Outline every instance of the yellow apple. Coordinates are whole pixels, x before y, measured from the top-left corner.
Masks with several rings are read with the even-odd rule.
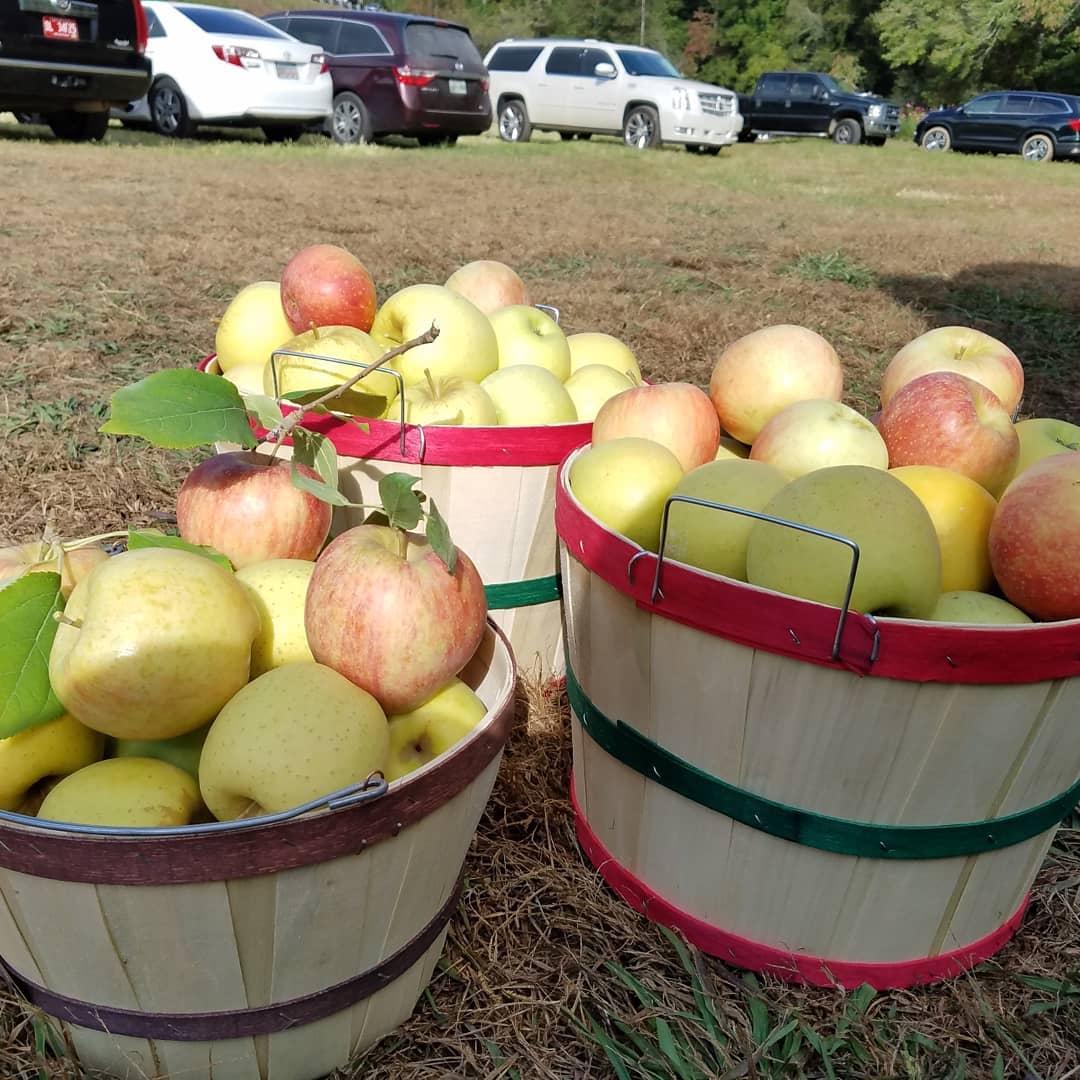
[[[236,572],[236,578],[245,589],[259,614],[261,625],[252,645],[250,674],[252,678],[283,664],[313,660],[304,628],[304,610],[308,585],[314,568],[314,561],[298,559],[271,559],[245,566]]]
[[[592,421],[603,404],[609,399],[624,390],[631,389],[638,384],[628,376],[607,365],[599,364],[590,364],[578,368],[566,381],[564,385],[574,404],[578,420],[583,422]]]
[[[406,391],[406,422],[417,425],[494,426],[498,424],[497,412],[493,401],[480,384],[455,376],[431,377],[429,373],[424,381],[415,384]]]
[[[145,740],[111,739],[107,740],[107,757],[132,757],[155,758],[167,762],[181,768],[197,779],[199,762],[203,745],[209,730],[209,724],[189,733],[169,739],[157,740]]]
[[[640,368],[634,354],[626,344],[612,335],[601,332],[590,331],[567,335],[567,341],[570,351],[571,375],[582,367],[599,364],[608,366],[629,377],[635,385],[639,385],[642,379]]]
[[[966,591],[986,592],[993,584],[988,545],[989,530],[998,502],[977,482],[962,474],[941,466],[898,466],[889,471],[916,494],[928,512],[938,537],[942,562],[942,592]]]
[[[1015,424],[1014,429],[1020,441],[1020,452],[1014,476],[1018,475],[1030,466],[1045,457],[1071,451],[1080,451],[1080,426],[1061,420],[1050,418],[1028,418]]]
[[[952,591],[943,593],[934,609],[927,617],[929,621],[969,624],[1030,624],[1033,620],[1021,610],[1000,597],[980,591]]]
[[[152,758],[122,757],[102,760],[86,766],[61,780],[43,800],[38,814],[40,818],[64,823],[119,827],[172,827],[192,824],[200,815],[202,803],[197,782],[189,773],[170,763]]]
[[[220,370],[224,373],[237,366],[252,363],[266,363],[272,351],[293,337],[293,332],[286,319],[281,300],[279,283],[275,281],[257,281],[242,288],[227,306],[217,326],[215,337],[215,349]]]
[[[242,395],[261,395],[266,393],[265,378],[267,363],[256,363],[238,364],[222,374],[223,378],[232,383]]]
[[[546,312],[532,305],[517,304],[497,309],[488,315],[498,343],[498,368],[521,364],[530,364],[546,368],[563,383],[570,375],[570,353],[565,334],[556,321]]]
[[[64,598],[68,598],[75,584],[87,576],[94,567],[108,558],[108,554],[101,548],[95,545],[76,546],[68,547],[60,543],[51,544],[41,541],[34,541],[0,550],[0,586],[27,573],[46,572],[59,573],[61,577],[61,593]]]
[[[546,368],[527,364],[519,364],[501,368],[486,377],[480,384],[494,403],[499,424],[505,426],[534,426],[573,422],[578,419],[573,401],[562,382]]]
[[[66,776],[101,758],[104,752],[104,737],[66,714],[60,717],[24,730],[0,741],[0,810],[11,811],[17,810],[35,786],[50,778]]]
[[[232,573],[216,562],[188,551],[154,547],[126,551],[97,566],[72,592],[49,654],[49,677],[54,692],[65,708],[90,728],[118,738],[170,738],[203,726],[248,681],[251,647],[260,625],[256,608]]]
[[[747,459],[750,454],[751,447],[725,434],[721,434],[720,441],[716,455],[715,460],[721,460],[734,458],[741,459]]]

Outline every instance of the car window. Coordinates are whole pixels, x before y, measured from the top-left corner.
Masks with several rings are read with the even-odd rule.
[[[1004,95],[998,94],[994,95],[987,95],[974,99],[964,106],[964,112],[971,115],[986,115],[998,112],[1003,100]]]
[[[349,20],[341,23],[339,37],[334,52],[345,55],[386,55],[391,53],[391,49],[376,27],[366,23]]]
[[[628,74],[632,76],[651,76],[681,78],[681,73],[662,55],[653,51],[637,49],[617,49],[617,54]]]
[[[771,74],[762,76],[758,88],[758,92],[761,96],[770,97],[780,97],[785,96],[787,87],[787,77],[782,74]]]
[[[791,96],[801,100],[810,100],[818,95],[820,84],[814,76],[798,75],[792,79]]]
[[[148,37],[164,37],[168,35],[159,17],[149,8],[144,8],[147,19],[148,31]]]
[[[446,58],[460,60],[474,66],[482,66],[482,59],[470,35],[463,29],[429,23],[416,22],[407,24],[403,34],[405,50],[410,55]]]
[[[319,47],[330,54],[338,51],[337,44],[339,22],[335,19],[312,17],[292,17],[288,25],[288,32],[294,37],[302,41]]]
[[[243,11],[222,9],[197,5],[175,5],[175,9],[204,31],[211,34],[242,35],[251,37],[288,38],[290,35],[262,20]]]
[[[582,49],[576,47],[557,47],[552,49],[546,64],[545,70],[547,74],[570,75],[576,76],[579,72],[578,56]]]
[[[487,65],[489,71],[502,71],[523,72],[528,71],[542,50],[540,46],[533,47],[525,46],[499,46],[493,53]]]
[[[1006,113],[1017,114],[1029,114],[1033,112],[1033,101],[1031,95],[1012,94],[1008,94],[1005,98],[1001,111]]]
[[[1057,98],[1034,97],[1032,100],[1031,112],[1036,114],[1069,113],[1073,111],[1065,99]]]
[[[588,48],[581,50],[578,69],[584,76],[594,77],[596,65],[602,63],[613,64],[611,55],[602,49]]]

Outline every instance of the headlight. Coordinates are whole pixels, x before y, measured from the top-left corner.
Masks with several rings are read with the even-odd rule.
[[[672,106],[675,111],[689,111],[691,107],[691,101],[689,93],[687,89],[682,87],[673,87]]]
[[[877,118],[881,116],[883,112],[883,106],[879,104],[875,104],[868,107],[868,116],[871,118]]]

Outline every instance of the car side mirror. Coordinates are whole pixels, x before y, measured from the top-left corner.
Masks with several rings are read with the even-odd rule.
[[[595,65],[593,73],[595,77],[613,79],[616,75],[616,70],[613,64],[609,62],[600,62]]]

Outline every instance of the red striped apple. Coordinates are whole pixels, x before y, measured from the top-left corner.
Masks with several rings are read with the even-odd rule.
[[[497,260],[482,259],[470,262],[460,267],[451,274],[445,283],[446,287],[469,300],[484,313],[489,314],[502,306],[531,304],[529,290],[518,274],[511,267]]]
[[[353,326],[365,331],[371,330],[377,304],[376,291],[370,274],[362,262],[344,248],[329,244],[316,244],[302,249],[292,256],[283,269],[280,282],[281,303],[288,323],[295,334],[316,327],[339,325]]]

